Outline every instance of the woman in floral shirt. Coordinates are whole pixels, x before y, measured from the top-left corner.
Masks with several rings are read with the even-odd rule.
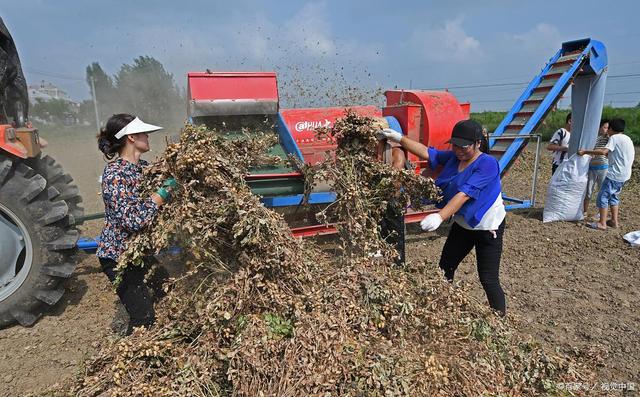
[[[159,207],[163,205],[169,196],[170,189],[176,186],[174,178],[168,179],[157,192],[147,197],[140,197],[138,190],[138,184],[142,177],[142,169],[148,164],[139,157],[149,150],[148,134],[162,128],[144,123],[139,118],[126,114],[116,114],[109,119],[105,127],[101,129],[98,139],[99,149],[110,162],[106,165],[102,178],[102,193],[105,206],[105,221],[98,246],[97,254],[103,271],[111,282],[115,282],[118,258],[125,249],[126,241],[131,234],[140,230],[153,221]],[[124,272],[116,291],[130,318],[127,334],[131,333],[134,327],[143,326],[147,327],[153,324],[154,320],[153,302],[148,289],[144,282],[145,269],[138,266],[128,266]]]

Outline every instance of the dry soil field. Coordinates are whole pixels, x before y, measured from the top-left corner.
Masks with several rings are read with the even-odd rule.
[[[640,183],[625,188],[621,212],[622,229],[603,232],[588,229],[581,223],[564,223],[542,224],[540,211],[508,214],[502,265],[502,280],[507,295],[508,315],[506,321],[550,347],[589,360],[598,374],[597,394],[606,394],[601,388],[608,386],[620,389],[622,384],[640,389],[640,311],[640,297],[636,285],[640,277],[640,249],[631,247],[621,239],[624,233],[640,229]],[[58,382],[82,370],[82,361],[94,352],[108,339],[117,337],[114,331],[122,327],[123,312],[94,256],[85,254],[73,278],[67,282],[68,292],[54,310],[31,328],[14,327],[0,331],[0,396],[21,396]],[[51,136],[43,128],[42,133],[50,142],[49,152],[74,176],[84,197],[87,213],[100,211],[102,207],[97,181],[104,164],[95,144],[93,133]],[[438,258],[445,240],[446,230],[427,234],[414,230],[408,237],[408,260],[437,271]],[[504,181],[507,191],[513,194],[527,194],[532,165],[529,155],[527,160],[521,161]],[[471,284],[473,293],[481,302],[485,300],[475,269],[474,257],[470,255],[460,267],[458,281]],[[545,154],[540,166],[538,201],[542,206],[550,171],[549,157]],[[101,225],[100,221],[90,221],[83,226],[83,234],[93,236],[98,235]],[[158,151],[163,147],[162,137],[151,139]]]

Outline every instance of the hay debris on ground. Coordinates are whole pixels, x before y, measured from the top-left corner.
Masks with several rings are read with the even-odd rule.
[[[389,257],[377,262],[368,257],[367,250],[384,246],[377,232],[383,202],[396,195],[394,183],[382,179],[395,176],[365,156],[375,142],[373,121],[352,114],[328,131],[341,145],[336,157],[317,169],[325,179],[349,183],[334,187],[339,197],[329,216],[343,225],[342,244],[337,253],[319,250],[312,242],[294,239],[281,216],[260,204],[243,179],[251,165],[265,161],[264,154],[275,138],[265,134],[253,139],[229,141],[203,127],[185,126],[179,143],[170,145],[162,158],[147,171],[147,191],[171,174],[180,183],[171,202],[159,212],[157,222],[132,240],[124,258],[135,263],[142,256],[177,242],[194,256],[191,271],[173,283],[170,293],[157,308],[157,323],[151,330],[137,330],[133,335],[113,341],[85,364],[84,371],[64,389],[52,392],[59,395],[98,396],[405,396],[509,394],[537,395],[554,391],[556,382],[584,380],[588,373],[580,364],[553,354],[532,340],[511,333],[508,326],[481,304],[469,298],[467,291],[443,281],[438,271],[417,263],[399,269]],[[412,183],[427,189],[431,184],[409,178],[403,180],[407,199],[412,197]]]

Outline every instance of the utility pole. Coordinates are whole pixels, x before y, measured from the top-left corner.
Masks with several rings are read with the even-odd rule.
[[[96,92],[95,88],[95,84],[93,75],[90,76],[90,77],[92,92],[92,97],[94,105],[95,114],[97,131],[99,132],[100,130],[100,118],[98,108]]]

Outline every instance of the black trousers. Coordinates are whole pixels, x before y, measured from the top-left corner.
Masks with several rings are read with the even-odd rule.
[[[552,175],[554,174],[558,167],[558,165],[554,164],[552,164]]]
[[[405,262],[405,235],[404,212],[395,200],[391,200],[388,205],[380,224],[380,233],[381,237],[395,248],[398,253],[398,257],[395,262],[396,264],[402,266]]]
[[[501,259],[505,221],[503,221],[494,235],[491,231],[471,230],[463,228],[454,222],[443,248],[439,266],[444,272],[447,279],[452,281],[456,270],[459,264],[475,246],[476,251],[478,275],[492,309],[504,314],[506,309],[505,296],[499,280],[499,268]]]
[[[127,335],[131,333],[134,327],[149,327],[155,322],[155,315],[152,295],[144,280],[148,268],[145,264],[144,268],[137,266],[130,266],[124,271],[122,279],[116,290],[117,295],[128,313],[130,318],[129,325],[127,329]],[[117,262],[107,258],[98,258],[103,271],[112,283],[116,280],[116,270]]]

